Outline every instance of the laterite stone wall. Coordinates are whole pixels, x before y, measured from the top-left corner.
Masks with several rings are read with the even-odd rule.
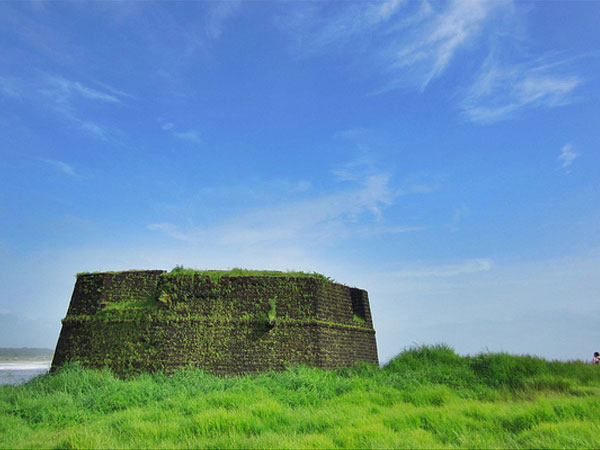
[[[379,363],[367,292],[313,277],[263,276],[224,276],[216,278],[194,273],[168,273],[161,271],[128,271],[130,272],[82,274],[78,276],[66,317],[63,323],[52,365],[53,370],[68,361],[78,361],[91,368],[108,367],[121,376],[161,370],[168,373],[182,366],[196,366],[217,374],[230,375],[269,370],[279,370],[290,364],[302,364],[326,368],[333,368],[351,365],[358,361]]]

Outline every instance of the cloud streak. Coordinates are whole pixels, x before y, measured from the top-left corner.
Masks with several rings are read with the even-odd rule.
[[[544,59],[522,64],[512,65],[501,64],[491,56],[486,62],[475,81],[467,93],[462,104],[462,112],[469,120],[479,123],[491,123],[506,119],[521,110],[545,107],[554,107],[568,104],[574,101],[573,92],[581,83],[580,78],[574,75],[558,74],[551,73],[551,68],[557,64],[550,64]]]
[[[68,102],[74,97],[79,96],[87,100],[112,103],[121,103],[120,98],[113,92],[115,95],[86,86],[77,81],[73,81],[57,76],[53,76],[48,78],[48,86],[44,91],[58,102]],[[128,95],[121,92],[120,95]]]
[[[414,89],[425,91],[432,81],[442,76],[459,56],[475,56],[468,64],[480,70],[474,81],[460,80],[456,86],[464,86],[457,90],[458,106],[462,114],[470,121],[481,124],[492,123],[509,118],[524,110],[565,105],[574,101],[574,91],[582,82],[581,78],[560,69],[570,65],[570,60],[552,61],[545,57],[515,63],[514,38],[508,37],[507,28],[517,23],[518,11],[510,0],[453,0],[446,2],[424,2],[392,1],[381,3],[343,3],[331,12],[329,8],[310,5],[288,21],[289,29],[296,35],[297,52],[306,56],[337,51],[351,57],[354,63],[358,61],[369,75],[377,77],[379,85],[370,93],[376,95],[399,89]],[[494,56],[510,46],[512,60],[500,61]]]
[[[220,224],[210,227],[194,227],[183,229],[178,225],[167,222],[152,223],[147,226],[149,230],[161,232],[177,240],[200,243],[215,243],[228,246],[285,245],[320,246],[329,246],[351,237],[364,236],[381,233],[402,233],[420,231],[423,227],[380,224],[385,207],[393,203],[398,196],[406,194],[400,190],[392,188],[389,176],[384,174],[371,174],[360,180],[352,181],[350,187],[331,193],[270,206],[251,209]]]
[[[562,147],[561,152],[558,158],[562,163],[562,168],[569,167],[573,162],[573,161],[581,156],[580,154],[574,152],[571,144],[567,144]]]
[[[23,95],[22,94],[17,82],[13,79],[4,77],[0,77],[0,93],[8,97],[19,98]]]
[[[383,361],[399,351],[397,344],[408,345],[412,342],[427,343],[445,342],[463,353],[483,352],[486,347],[518,353],[532,353],[551,358],[587,358],[589,343],[597,341],[598,331],[586,323],[564,323],[572,313],[597,319],[600,312],[597,305],[590,303],[598,289],[600,255],[597,248],[591,251],[562,258],[524,261],[495,261],[489,258],[471,259],[449,263],[438,261],[423,264],[407,261],[404,267],[396,271],[375,271],[370,274],[363,269],[348,277],[367,289],[372,300],[371,307],[379,340],[386,343],[380,347],[380,356]],[[579,332],[571,333],[570,344],[562,346],[562,338],[554,342],[555,336],[567,336],[569,328]],[[522,339],[512,339],[516,335]],[[534,326],[543,323],[541,327]]]
[[[456,52],[480,34],[486,21],[493,13],[496,8],[506,2],[462,0],[454,0],[447,5],[446,9],[436,12],[432,11],[424,21],[420,23],[418,28],[410,32],[411,38],[399,43],[396,48],[390,51],[390,56],[394,59],[391,67],[400,73],[400,79],[396,78],[396,83],[405,78],[404,70],[412,71],[414,79],[419,83],[420,90],[424,90],[431,81],[442,74],[454,56]]]
[[[389,82],[376,93],[383,92],[402,87],[416,87],[423,91],[431,81],[442,74],[460,50],[469,46],[486,28],[489,21],[510,8],[510,1],[462,0],[453,0],[449,2],[413,2],[398,0],[383,2],[350,3],[339,8],[333,13],[311,6],[289,20],[290,29],[296,34],[299,50],[309,56],[327,51],[333,48],[351,49],[355,57],[363,59],[374,69],[386,74]]]
[[[173,135],[179,139],[192,143],[197,144],[203,144],[204,142],[199,132],[195,130],[187,130],[189,131],[181,132],[174,132]]]
[[[177,131],[177,126],[172,122],[165,122],[160,124],[161,130],[167,132],[176,138],[183,141],[194,144],[202,145],[205,143],[200,132],[195,129],[189,129],[185,131]]]
[[[6,96],[18,99],[32,104],[37,107],[42,107],[52,111],[65,120],[86,133],[102,140],[109,140],[109,133],[106,128],[88,117],[86,109],[89,104],[117,106],[123,105],[123,97],[133,97],[120,90],[105,85],[103,90],[88,86],[78,81],[73,81],[61,76],[51,75],[46,75],[36,79],[16,78],[0,78],[0,92]]]
[[[493,265],[492,260],[487,258],[481,258],[479,259],[471,259],[458,263],[442,265],[426,266],[418,266],[391,273],[390,276],[401,278],[426,278],[453,277],[466,274],[471,274],[481,272],[486,272],[492,269]]]
[[[62,161],[55,160],[51,159],[46,159],[42,158],[41,161],[54,167],[64,174],[74,178],[84,178],[76,172],[72,166]]]
[[[208,17],[206,25],[206,35],[211,39],[218,39],[221,35],[226,22],[236,15],[242,5],[241,1],[232,0],[232,1],[213,3],[209,3],[210,6],[207,15]]]
[[[76,124],[79,129],[97,138],[104,140],[108,140],[108,132],[105,127],[95,122],[84,117],[81,106],[77,106],[83,101],[105,104],[122,104],[121,97],[130,95],[112,88],[106,91],[103,91],[86,86],[79,82],[70,80],[59,76],[48,76],[43,85],[39,90],[49,103],[50,107],[72,123]]]

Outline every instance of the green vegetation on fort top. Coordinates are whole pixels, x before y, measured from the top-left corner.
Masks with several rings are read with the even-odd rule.
[[[203,275],[208,277],[213,281],[217,281],[223,277],[267,277],[290,278],[317,278],[323,281],[333,282],[336,281],[331,278],[316,272],[305,272],[289,270],[284,272],[279,270],[259,270],[234,268],[229,270],[207,270],[193,269],[181,266],[176,266],[169,272],[165,272],[164,275]],[[94,273],[108,273],[115,274],[129,272],[137,272],[140,270],[132,269],[131,270],[96,272],[79,272],[76,276],[87,275]]]
[[[161,374],[143,375],[126,380],[116,378],[108,370],[96,371],[70,365],[52,375],[39,377],[22,386],[0,386],[0,448],[159,448],[573,448],[600,448],[600,367],[580,362],[550,362],[534,357],[503,354],[483,354],[472,357],[460,357],[450,348],[441,346],[408,349],[383,368],[366,364],[333,371],[304,367],[292,367],[285,371],[239,377],[221,378],[193,369],[182,370],[170,376]]]
[[[212,279],[210,280],[216,281],[223,277],[269,277],[292,278],[316,278],[326,282],[333,282],[334,280],[316,272],[288,271],[260,270],[254,270],[238,268],[234,268],[230,270],[202,270],[186,268],[182,266],[177,266],[168,273],[170,274],[193,274],[207,276]]]
[[[289,278],[314,278],[322,280],[324,282],[332,282],[336,281],[331,278],[316,272],[290,271],[262,270],[256,270],[239,268],[235,268],[228,270],[204,270],[188,268],[178,265],[170,271],[163,274],[166,275],[199,275],[209,277],[213,283],[217,282],[223,277],[266,277]],[[75,275],[87,275],[93,273],[105,273],[116,274],[128,272],[135,272],[139,270],[131,269],[133,270],[119,271],[93,272],[80,272]]]

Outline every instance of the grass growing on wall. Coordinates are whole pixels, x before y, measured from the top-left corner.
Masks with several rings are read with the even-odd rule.
[[[202,270],[187,268],[182,267],[184,266],[177,266],[168,273],[171,274],[194,274],[207,276],[215,283],[219,281],[221,277],[247,277],[251,276],[256,277],[272,277],[295,278],[316,278],[326,282],[331,282],[334,280],[317,272],[287,271],[261,270],[254,270],[238,268],[234,268],[230,270]]]
[[[166,275],[173,274],[203,275],[209,277],[213,283],[218,283],[221,277],[238,277],[253,276],[268,277],[291,278],[317,278],[325,282],[333,282],[335,281],[331,278],[316,272],[290,271],[262,270],[235,268],[228,270],[203,270],[191,268],[186,268],[180,265],[178,265],[169,272],[165,272]],[[76,277],[93,274],[101,273],[114,275],[127,272],[145,272],[146,270],[129,269],[124,271],[81,272],[77,273]]]
[[[111,447],[246,448],[370,448],[393,447],[429,448],[446,447],[469,448],[600,448],[600,368],[579,362],[564,363],[504,354],[484,354],[473,357],[461,357],[445,346],[413,348],[402,353],[383,368],[365,364],[335,371],[298,367],[281,372],[242,377],[220,378],[195,370],[182,370],[171,376],[156,374],[121,380],[106,371],[92,371],[71,364],[53,376],[44,376],[18,387],[0,387],[0,447],[107,448]]]

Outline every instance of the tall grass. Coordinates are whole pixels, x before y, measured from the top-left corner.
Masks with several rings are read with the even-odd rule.
[[[408,448],[456,447],[461,448],[600,448],[600,368],[578,362],[549,362],[538,358],[503,354],[483,354],[473,357],[462,357],[446,346],[414,348],[404,351],[383,368],[365,364],[334,371],[303,367],[242,377],[219,378],[194,369],[182,370],[172,375],[148,374],[126,380],[117,379],[108,371],[94,371],[72,364],[54,374],[36,378],[23,386],[0,386],[0,448],[120,448],[159,447],[196,448],[330,448],[334,447],[375,448],[387,447]]]

